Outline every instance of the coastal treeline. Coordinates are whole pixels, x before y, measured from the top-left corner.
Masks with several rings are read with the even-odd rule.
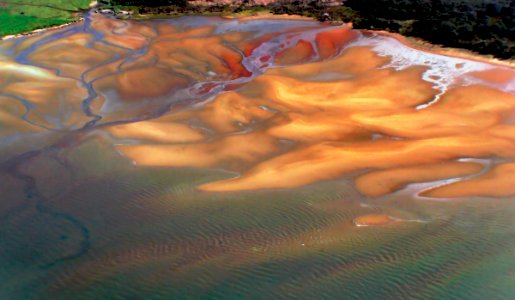
[[[183,7],[187,6],[188,2],[187,0],[103,0],[102,2],[109,5],[118,6],[147,6],[151,7],[168,6],[179,6]]]
[[[441,44],[446,46],[466,48],[484,54],[490,54],[503,58],[515,58],[515,1],[507,0],[488,1],[480,0],[347,0],[344,5],[354,10],[356,16],[353,20],[355,28],[382,29],[410,36],[419,37],[436,44]]]

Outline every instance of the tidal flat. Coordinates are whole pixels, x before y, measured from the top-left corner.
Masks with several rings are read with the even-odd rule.
[[[506,64],[415,49],[390,36],[303,19],[192,17],[142,21],[120,20],[88,12],[84,21],[59,29],[0,42],[0,299],[339,299],[510,299],[515,292],[515,68]]]

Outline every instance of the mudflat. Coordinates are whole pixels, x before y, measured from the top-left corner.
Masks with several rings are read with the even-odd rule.
[[[0,233],[0,277],[7,278],[0,286],[0,295],[88,298],[94,297],[217,298],[259,299],[265,293],[274,298],[336,299],[343,295],[358,298],[508,297],[513,291],[514,232],[515,70],[509,65],[414,48],[390,35],[356,30],[348,26],[332,26],[304,19],[191,17],[142,21],[118,20],[98,14],[87,14],[84,22],[30,36],[0,42],[0,184],[2,195]]]

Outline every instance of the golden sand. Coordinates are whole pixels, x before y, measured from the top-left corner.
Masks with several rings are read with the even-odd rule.
[[[400,189],[410,183],[434,181],[442,179],[465,176],[475,174],[481,171],[482,165],[474,163],[450,162],[438,164],[414,166],[402,168],[395,168],[379,171],[371,172],[358,177],[355,182],[357,187],[362,194],[369,196],[380,196],[385,195]]]
[[[386,225],[394,221],[392,218],[387,215],[379,214],[369,214],[367,215],[363,215],[353,219],[353,225],[356,226],[375,226]]]
[[[474,163],[459,163],[454,160],[464,157],[479,158],[495,156],[509,158],[515,156],[515,145],[510,134],[512,126],[505,123],[506,114],[512,113],[515,107],[515,96],[481,85],[455,86],[442,96],[438,103],[423,110],[416,110],[416,106],[430,101],[436,93],[431,84],[421,79],[425,68],[413,67],[400,71],[378,68],[385,63],[385,58],[379,56],[366,47],[350,48],[337,57],[320,61],[308,62],[314,54],[313,45],[303,40],[278,55],[279,63],[291,66],[272,69],[235,91],[220,95],[206,106],[176,115],[180,119],[196,118],[220,136],[211,141],[183,146],[155,144],[119,146],[120,151],[141,165],[220,167],[241,173],[241,177],[204,184],[198,188],[207,191],[225,191],[296,187],[322,180],[333,179],[356,171],[375,170],[356,179],[357,188],[365,195],[376,196],[387,194],[413,182],[424,182],[470,175],[480,172],[483,167]],[[494,72],[482,72],[473,74],[497,82],[508,75],[503,71],[502,76]],[[319,38],[317,46],[329,53],[334,53],[335,46]],[[285,152],[280,149],[280,141],[292,141],[292,146]],[[328,75],[320,80],[315,76]]]
[[[425,192],[420,195],[424,196],[442,198],[462,197],[483,196],[487,196],[502,197],[515,195],[515,186],[513,180],[515,177],[515,163],[511,162],[497,165],[489,172],[484,175],[468,180],[454,183]]]
[[[148,141],[170,143],[180,143],[197,142],[204,139],[204,135],[200,132],[191,128],[191,127],[184,124],[170,122],[148,121],[142,121],[135,123],[130,123],[113,127],[110,131],[114,136],[120,138],[139,139]]]

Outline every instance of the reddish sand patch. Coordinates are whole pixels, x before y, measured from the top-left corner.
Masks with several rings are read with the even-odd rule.
[[[270,55],[266,55],[260,58],[261,63],[262,62],[266,62],[270,60],[271,56]]]
[[[394,221],[390,216],[382,214],[370,214],[366,215],[363,215],[356,218],[352,221],[353,225],[358,227],[365,226],[377,226],[386,225]]]
[[[232,74],[232,78],[248,77],[252,75],[241,63],[242,61],[242,57],[238,54],[234,52],[230,51],[228,51],[221,54],[221,58],[222,58],[225,65],[231,70]]]
[[[317,34],[316,41],[317,47],[321,58],[325,59],[335,55],[340,52],[344,45],[351,41],[353,41],[358,35],[356,31],[352,31],[350,27],[345,26],[341,26],[329,31],[325,31]]]
[[[474,75],[473,76],[493,83],[497,83],[501,84],[506,83],[515,78],[515,70],[511,70],[496,68],[498,69],[489,70],[478,72],[472,72],[471,75]]]
[[[299,63],[307,61],[314,56],[315,52],[311,43],[303,40],[300,40],[294,47],[288,48],[283,51],[279,52],[276,56],[276,63],[283,65],[287,65],[292,64]]]

